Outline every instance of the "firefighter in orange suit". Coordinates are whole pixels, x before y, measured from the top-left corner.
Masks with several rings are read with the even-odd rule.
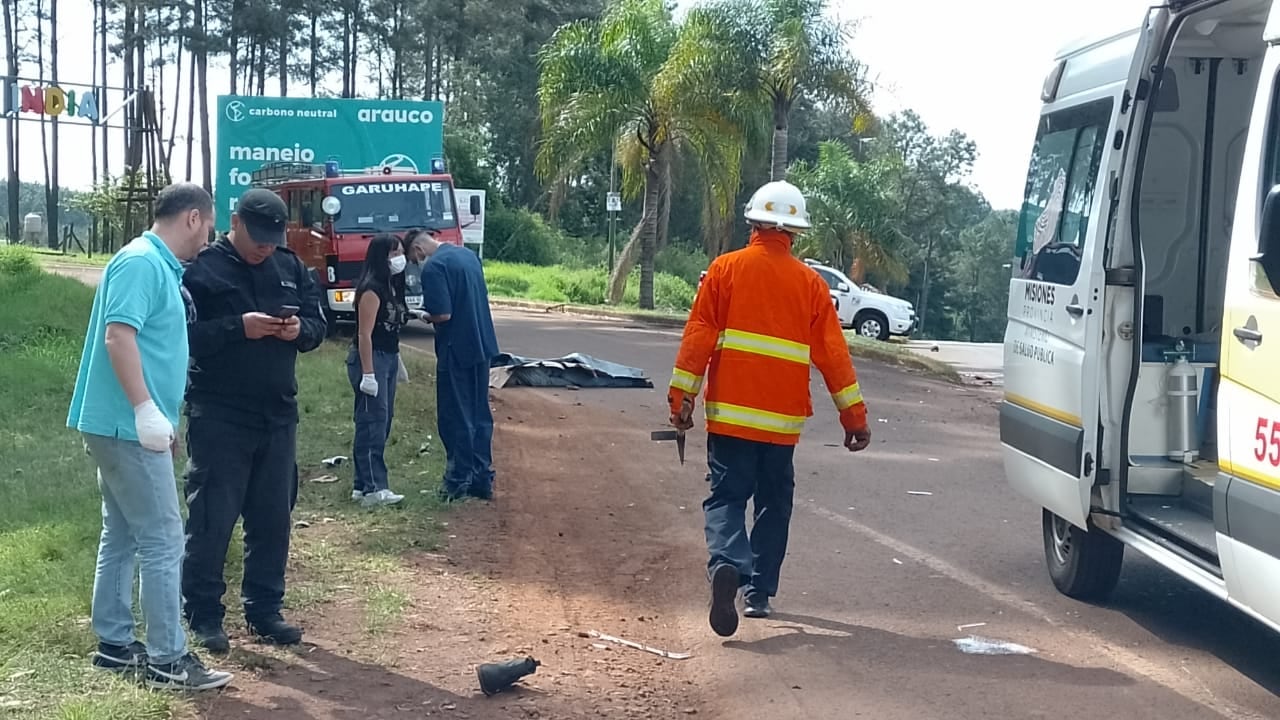
[[[794,235],[810,227],[803,194],[788,182],[771,182],[758,189],[744,213],[752,228],[748,247],[718,257],[709,267],[687,321],[669,389],[670,423],[679,430],[692,429],[694,401],[705,383],[710,495],[703,503],[711,589],[710,626],[720,636],[730,636],[738,629],[737,594],[742,588],[746,617],[761,618],[771,614],[770,599],[776,595],[786,547],[794,492],[793,455],[807,417],[813,414],[809,390],[811,361],[823,375],[845,431],[844,446],[856,453],[870,444],[867,413],[850,355],[827,286],[818,274],[791,254]],[[749,536],[745,524],[746,504],[754,497],[754,524]]]

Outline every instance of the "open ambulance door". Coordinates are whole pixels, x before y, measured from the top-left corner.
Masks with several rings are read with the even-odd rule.
[[[1139,31],[1079,51],[1059,63],[1047,79],[1019,226],[1004,348],[1005,397],[1000,410],[1000,432],[1007,480],[1017,491],[1071,524],[1085,530],[1092,503],[1092,490],[1099,473],[1100,399],[1107,257],[1117,234],[1129,232],[1127,198],[1133,187],[1132,160],[1147,101],[1151,98],[1152,67],[1169,27],[1169,10],[1153,7]],[[1106,76],[1128,79],[1107,83],[1097,79]]]

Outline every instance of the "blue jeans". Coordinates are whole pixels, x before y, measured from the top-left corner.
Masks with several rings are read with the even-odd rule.
[[[467,494],[485,496],[492,492],[495,474],[492,464],[492,440],[494,423],[489,402],[489,363],[481,363],[468,367],[437,366],[437,408],[439,433],[446,450],[447,462],[443,483],[445,492],[456,497]]]
[[[746,597],[773,597],[777,594],[781,566],[786,552],[794,492],[793,446],[751,441],[712,433],[708,435],[708,464],[710,472],[711,494],[704,502],[705,534],[709,555],[708,570],[725,563],[737,567]],[[754,522],[749,536],[745,522],[747,500],[753,500]]]
[[[161,664],[175,661],[187,653],[186,634],[182,623],[180,593],[181,567],[184,550],[184,536],[172,456],[169,452],[157,453],[146,450],[136,442],[85,433],[85,444],[98,467],[98,481],[102,496],[102,527],[92,597],[92,627],[101,642],[124,647],[135,641],[132,607],[135,561],[141,566],[140,596],[143,616],[146,624],[146,643],[151,661]]]
[[[373,350],[374,374],[379,385],[378,396],[370,396],[360,391],[359,387],[363,373],[357,350],[353,349],[349,352],[347,363],[349,379],[354,391],[354,415],[355,433],[353,447],[354,475],[354,489],[365,494],[389,488],[388,472],[384,456],[385,445],[389,435],[393,417],[399,360],[399,354]]]

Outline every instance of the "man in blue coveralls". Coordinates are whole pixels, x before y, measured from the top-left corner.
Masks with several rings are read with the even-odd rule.
[[[447,462],[441,495],[451,502],[468,496],[486,500],[492,499],[494,476],[491,446],[494,425],[488,395],[490,362],[499,352],[488,300],[487,288],[481,264],[475,253],[463,247],[440,243],[428,232],[417,232],[412,241],[412,260],[419,263],[426,259],[421,276],[423,292],[423,313],[434,326],[437,363],[437,410],[439,433],[446,449]]]

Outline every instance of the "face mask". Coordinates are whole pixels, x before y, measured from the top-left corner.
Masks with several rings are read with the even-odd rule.
[[[389,263],[392,274],[399,274],[405,270],[407,263],[406,259],[403,255],[391,257]]]

